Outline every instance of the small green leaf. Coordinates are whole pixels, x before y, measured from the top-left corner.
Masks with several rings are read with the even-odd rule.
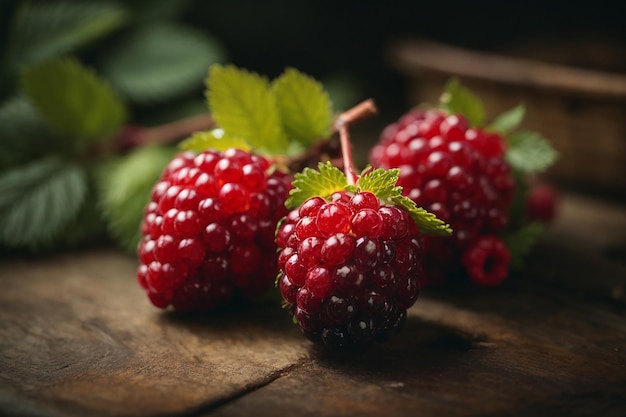
[[[510,266],[514,268],[520,268],[523,264],[523,258],[529,253],[536,241],[540,238],[544,231],[544,227],[541,223],[535,222],[524,225],[519,229],[505,236],[504,237],[504,241],[511,254]]]
[[[111,134],[122,125],[126,118],[126,109],[124,104],[117,95],[110,87],[107,82],[101,79],[92,71],[84,67],[75,59],[66,58],[53,60],[27,68],[23,71],[21,79],[22,89],[49,124],[60,133],[76,139],[98,139]]]
[[[306,146],[310,145],[321,139],[329,136],[332,122],[332,104],[327,93],[321,83],[293,68],[288,68],[282,75],[273,82],[272,87],[285,131],[289,138],[297,141]]]
[[[24,97],[20,95],[11,98],[0,105],[0,171],[12,167],[18,166],[48,154],[63,150],[62,141],[54,135],[31,103]]]
[[[450,113],[460,113],[464,115],[472,126],[480,126],[484,123],[485,117],[485,110],[482,101],[473,93],[461,85],[460,81],[456,78],[453,78],[446,84],[444,93],[440,99],[442,107]]]
[[[532,132],[521,131],[511,135],[508,139],[508,148],[505,157],[511,166],[518,171],[528,173],[544,171],[554,163],[558,157],[558,152],[552,147],[548,141],[539,134]]]
[[[214,130],[203,132],[196,132],[192,134],[192,136],[186,139],[179,144],[179,149],[196,152],[202,152],[209,149],[214,149],[219,151],[223,151],[229,148],[237,148],[248,151],[252,148],[243,140],[225,134],[224,129],[212,129]]]
[[[412,200],[405,196],[400,195],[392,198],[392,200],[395,204],[405,209],[416,223],[420,232],[423,234],[435,236],[448,236],[452,234],[452,230],[449,225],[445,223],[434,215],[421,207],[417,206]]]
[[[285,204],[288,208],[293,209],[298,207],[309,198],[317,196],[327,199],[335,192],[344,190],[348,185],[347,180],[344,174],[330,162],[323,163],[319,162],[317,171],[307,167],[300,173],[296,173],[292,185],[295,187],[290,191],[290,195]]]
[[[506,135],[517,129],[521,124],[524,118],[525,114],[525,106],[521,104],[505,112],[496,117],[495,119],[488,127],[489,130],[496,131],[502,134]]]
[[[112,162],[101,168],[97,176],[100,193],[100,203],[108,228],[121,247],[130,252],[135,251],[140,238],[140,227],[145,206],[149,202],[152,188],[159,178],[163,170],[175,153],[175,149],[156,146],[138,148],[128,155]]]
[[[396,168],[388,170],[382,169],[376,169],[360,177],[358,181],[358,187],[363,191],[368,191],[373,193],[381,200],[387,203],[391,202],[394,197],[400,196],[403,188],[396,186],[400,170]]]
[[[26,247],[34,249],[58,237],[75,217],[83,203],[87,192],[86,176],[83,170],[56,157],[49,157],[6,172],[0,176],[0,244],[12,247]]]
[[[8,44],[8,52],[7,61],[12,65],[13,69],[18,69],[26,65],[33,64],[71,52],[123,26],[128,20],[129,15],[126,9],[119,4],[111,2],[86,1],[80,2],[59,1],[55,2],[39,2],[23,1],[15,15],[11,27]]]
[[[255,148],[272,153],[284,153],[289,145],[282,127],[279,113],[275,98],[270,89],[267,79],[256,74],[230,66],[213,65],[210,69],[207,81],[207,95],[212,114],[218,125],[230,135],[241,138]]]
[[[131,32],[127,38],[109,51],[102,60],[102,72],[124,96],[133,101],[140,103],[149,103],[168,100],[178,95],[200,88],[209,66],[223,60],[225,55],[222,48],[217,42],[201,31],[179,25],[167,24],[160,24],[147,26]]]

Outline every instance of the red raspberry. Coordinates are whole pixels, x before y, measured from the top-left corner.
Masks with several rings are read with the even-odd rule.
[[[278,230],[277,241],[280,249],[279,264],[282,275],[279,280],[280,290],[304,334],[313,341],[321,341],[335,350],[350,350],[363,347],[374,341],[384,341],[403,324],[408,308],[413,305],[419,294],[418,278],[421,272],[421,243],[415,224],[406,211],[396,207],[382,204],[374,194],[367,192],[352,194],[341,192],[335,194],[327,201],[319,197],[310,198],[297,210],[292,211]]]
[[[548,184],[539,184],[532,187],[526,195],[526,213],[528,220],[537,221],[544,223],[551,223],[556,216],[558,201],[558,196],[556,190]]]
[[[425,283],[440,282],[442,276],[462,266],[461,258],[465,249],[483,235],[496,235],[504,230],[508,222],[508,214],[515,190],[515,182],[509,166],[503,158],[505,149],[504,142],[499,135],[486,132],[478,128],[470,128],[464,116],[457,114],[449,115],[439,110],[415,110],[408,113],[384,130],[379,143],[371,150],[370,159],[373,167],[390,168],[401,168],[398,185],[402,186],[404,194],[451,226],[453,230],[452,239],[428,238],[424,240],[425,266]]]
[[[161,308],[173,305],[176,310],[210,309],[228,300],[235,293],[251,296],[257,295],[270,287],[278,271],[274,233],[278,220],[287,213],[284,203],[288,195],[291,178],[279,171],[268,174],[270,163],[265,158],[236,149],[230,149],[223,152],[207,151],[197,154],[186,152],[175,157],[165,169],[159,182],[154,186],[150,203],[146,207],[144,220],[141,227],[142,237],[138,250],[140,265],[137,272],[138,281],[154,305]]]
[[[510,260],[510,253],[505,244],[499,238],[490,235],[483,236],[473,241],[471,245],[465,250],[462,260],[471,281],[479,285],[494,286],[499,285],[506,277],[508,273],[508,264]]]

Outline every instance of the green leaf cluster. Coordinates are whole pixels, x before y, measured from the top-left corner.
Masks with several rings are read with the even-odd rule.
[[[335,192],[344,190],[350,192],[367,191],[373,193],[385,204],[399,206],[406,210],[417,225],[421,232],[428,235],[447,236],[452,233],[450,227],[431,213],[418,206],[409,198],[402,196],[402,188],[396,185],[399,174],[399,169],[386,170],[378,169],[367,172],[358,178],[356,185],[349,185],[344,174],[329,162],[318,164],[318,170],[307,168],[295,175],[293,183],[294,188],[290,192],[290,196],[285,205],[292,209],[296,208],[311,197],[317,196],[327,199]]]
[[[208,104],[214,118],[224,133],[220,143],[215,146],[221,148],[232,146],[239,147],[244,143],[255,151],[267,154],[292,154],[300,152],[321,139],[327,138],[330,134],[332,121],[332,103],[322,84],[312,78],[292,68],[287,68],[284,73],[271,82],[259,74],[231,66],[212,65],[206,80],[206,93]],[[200,142],[196,134],[181,145],[183,149],[204,150],[197,146]],[[208,146],[215,142],[208,133],[204,137]]]
[[[441,107],[450,113],[461,113],[466,117],[471,126],[480,126],[484,123],[486,115],[484,106],[480,98],[468,89],[461,85],[460,81],[456,78],[453,78],[447,82],[440,100]]]
[[[48,1],[20,1],[11,17],[0,65],[0,220],[0,248],[6,247],[38,250],[80,243],[101,235],[105,231],[125,248],[135,251],[139,224],[150,188],[175,150],[170,147],[155,147],[123,154],[117,138],[127,122],[142,124],[146,115],[158,114],[157,123],[207,111],[204,103],[199,111],[195,104],[201,96],[202,82],[210,65],[225,60],[225,52],[218,42],[205,33],[176,21],[190,1],[149,0],[115,1],[52,0]]]

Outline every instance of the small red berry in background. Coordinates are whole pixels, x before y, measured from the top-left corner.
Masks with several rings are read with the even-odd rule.
[[[557,191],[553,186],[546,184],[538,184],[531,187],[527,193],[525,205],[527,218],[531,221],[536,221],[548,224],[554,220],[557,214],[559,197]]]

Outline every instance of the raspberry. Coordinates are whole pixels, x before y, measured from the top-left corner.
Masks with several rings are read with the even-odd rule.
[[[558,197],[557,193],[554,188],[546,184],[539,184],[532,187],[528,192],[526,196],[526,215],[529,220],[534,221],[538,221],[544,223],[551,223],[555,218],[557,209]]]
[[[508,264],[510,260],[510,252],[502,241],[494,236],[489,235],[482,236],[474,241],[472,243],[463,254],[463,263],[467,271],[471,281],[479,285],[494,286],[500,284],[506,277],[508,273]]]
[[[138,247],[139,267],[137,273],[138,282],[156,307],[165,308],[171,305],[181,311],[211,309],[227,301],[236,293],[254,297],[268,288],[278,272],[274,233],[278,220],[287,214],[284,204],[289,192],[291,178],[279,171],[268,174],[270,163],[265,158],[236,149],[229,149],[223,152],[206,151],[197,155],[187,151],[175,157],[165,169],[158,183],[154,186],[151,199],[145,210],[145,216],[141,227],[142,239]]]
[[[334,193],[327,201],[318,196],[310,198],[287,216],[277,233],[277,241],[280,249],[279,264],[282,275],[278,282],[281,293],[305,336],[314,341],[321,341],[333,349],[342,351],[362,348],[375,341],[383,341],[400,328],[406,315],[406,310],[416,302],[419,291],[419,281],[422,249],[416,226],[405,210],[382,204],[373,193],[362,191],[354,194],[344,192]]]
[[[443,276],[463,266],[462,257],[482,236],[500,234],[508,224],[508,214],[515,192],[515,183],[509,166],[503,158],[505,148],[503,139],[498,134],[486,132],[479,128],[469,128],[467,120],[460,114],[448,114],[439,110],[413,110],[383,130],[379,143],[372,149],[370,156],[373,167],[401,169],[398,184],[403,187],[403,194],[453,227],[452,239],[428,238],[424,239],[425,273],[424,283],[440,282]],[[475,282],[482,283],[482,279],[471,279]],[[465,271],[472,274],[466,266]]]

